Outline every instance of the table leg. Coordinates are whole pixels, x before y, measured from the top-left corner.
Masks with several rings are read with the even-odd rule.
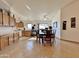
[[[44,44],[44,38],[42,38],[42,44]]]
[[[39,39],[39,43],[42,43],[40,41],[40,37]]]

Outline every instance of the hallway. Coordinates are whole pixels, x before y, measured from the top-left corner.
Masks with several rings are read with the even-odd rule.
[[[55,58],[58,57],[56,58],[60,57],[58,58],[62,57],[60,58],[64,57],[66,58],[69,57],[79,57],[79,52],[78,54],[79,50],[79,44],[71,43],[72,42],[61,41],[60,43],[60,40],[56,39],[54,45],[53,43],[52,47],[48,45],[44,46],[43,45],[38,43],[38,42],[35,41],[35,38],[28,38],[24,37],[26,38],[21,38],[20,41],[15,44],[13,44],[7,47],[1,51],[0,52],[0,57],[4,57],[8,58],[6,57],[13,58],[40,58],[38,57],[43,58],[53,58],[51,57]]]

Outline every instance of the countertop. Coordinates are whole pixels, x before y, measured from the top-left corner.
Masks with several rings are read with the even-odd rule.
[[[6,28],[4,27],[0,27],[0,36],[2,36],[14,33],[21,31],[19,30],[8,27]]]

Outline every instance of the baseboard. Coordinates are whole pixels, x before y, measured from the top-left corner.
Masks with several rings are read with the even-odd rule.
[[[69,42],[79,44],[79,42],[69,40],[61,39],[60,40]]]

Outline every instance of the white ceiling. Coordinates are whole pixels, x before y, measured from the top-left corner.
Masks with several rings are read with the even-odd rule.
[[[58,10],[63,6],[64,6],[70,2],[74,0],[4,0],[13,8],[14,8],[15,11],[24,16],[29,18],[33,17],[32,18],[36,19],[42,15],[45,14],[49,15],[54,13]],[[25,5],[28,5],[31,9],[30,11],[28,8],[27,9]]]

